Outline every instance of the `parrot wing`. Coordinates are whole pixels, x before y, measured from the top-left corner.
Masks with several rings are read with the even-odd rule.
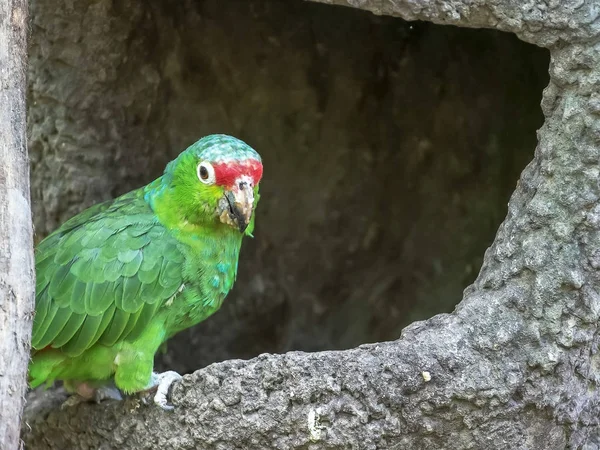
[[[60,349],[70,356],[77,356],[98,342],[109,347],[125,339],[133,340],[142,332],[162,305],[176,294],[183,284],[182,265],[184,258],[177,241],[159,221],[143,198],[143,190],[137,190],[111,201],[91,207],[68,221],[39,244],[36,250],[36,313],[33,326],[32,347],[38,351],[49,346]]]

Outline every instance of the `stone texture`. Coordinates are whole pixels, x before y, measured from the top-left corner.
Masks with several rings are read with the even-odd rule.
[[[564,42],[589,41],[596,39],[600,36],[600,26],[598,20],[600,13],[596,0],[550,0],[546,1],[526,0],[371,0],[310,0],[333,5],[340,5],[367,10],[379,15],[397,16],[409,20],[417,20],[428,21],[439,24],[456,25],[463,27],[490,28],[514,33],[525,41],[548,48]]]

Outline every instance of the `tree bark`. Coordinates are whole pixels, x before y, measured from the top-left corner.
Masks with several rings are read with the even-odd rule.
[[[507,0],[445,1],[339,1],[324,2],[360,7],[377,13],[465,26],[495,28],[516,33],[524,40],[551,49],[550,83],[544,92],[542,107],[546,120],[540,131],[534,159],[524,171],[508,206],[508,214],[485,256],[482,269],[454,313],[441,315],[408,326],[398,341],[364,345],[350,351],[262,355],[249,361],[228,361],[212,365],[184,378],[173,390],[174,413],[168,414],[133,400],[47,411],[63,398],[59,392],[44,403],[33,403],[27,419],[31,429],[25,436],[30,448],[209,448],[220,449],[241,448],[354,448],[551,449],[600,447],[600,365],[598,325],[600,318],[600,111],[600,25],[597,1],[560,2]]]
[[[26,89],[28,2],[24,0],[0,1],[0,227],[0,449],[18,449],[21,417],[27,385],[26,378],[30,347],[31,322],[33,317],[34,295],[33,244],[29,184],[29,172],[26,142]]]

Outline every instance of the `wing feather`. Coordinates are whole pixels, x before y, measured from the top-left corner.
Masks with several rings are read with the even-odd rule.
[[[32,342],[34,349],[41,349],[49,345],[72,356],[79,355],[98,342],[109,347],[122,340],[138,338],[163,305],[183,283],[181,264],[185,261],[180,245],[157,220],[152,210],[143,199],[143,191],[137,190],[112,201],[92,207],[71,219],[40,243],[36,250],[37,291],[36,296],[36,311]]]
[[[38,341],[37,345],[42,348],[43,348],[51,344],[54,340],[64,328],[67,323],[72,315],[72,311],[68,308],[58,308],[53,320],[51,321],[42,338]]]
[[[92,345],[92,341],[97,332],[102,321],[103,315],[91,316],[93,315],[87,315],[83,323],[73,338],[61,347],[61,350],[69,356],[78,356],[81,354]]]
[[[112,319],[107,329],[101,336],[99,342],[104,345],[111,346],[115,344],[119,339],[122,335],[126,327],[129,320],[130,314],[122,310],[123,309],[116,308]]]
[[[56,337],[52,342],[52,347],[56,348],[60,348],[73,338],[83,323],[87,315],[83,314],[72,313],[68,321],[60,333]]]
[[[126,326],[122,333],[121,337],[119,338],[124,339],[125,339],[129,337],[129,335],[134,327],[138,324],[144,308],[140,306],[139,310],[134,313],[130,314],[130,316]]]
[[[111,323],[114,316],[116,309],[116,307],[113,303],[102,316],[102,320],[98,327],[97,331],[95,335],[92,340],[90,345],[94,345],[101,337]]]
[[[141,308],[143,301],[139,294],[141,286],[138,276],[124,278],[123,283],[123,292],[120,299],[117,298],[117,307],[129,313],[136,313]]]
[[[32,347],[36,349],[41,349],[45,347],[38,344],[52,323],[55,317],[58,310],[58,306],[54,303],[49,303],[48,310],[43,322],[34,322],[34,328],[32,336]]]
[[[151,320],[154,316],[159,306],[159,302],[151,303],[145,303],[141,310],[139,315],[136,320],[135,324],[127,336],[128,340],[136,340],[143,331],[145,327]]]

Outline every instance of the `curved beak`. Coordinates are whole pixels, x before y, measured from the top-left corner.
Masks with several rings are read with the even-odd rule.
[[[230,190],[226,190],[223,196],[219,202],[219,217],[222,222],[237,228],[243,233],[246,229],[251,219],[254,206],[254,194],[253,183],[250,177],[243,176],[238,178]]]

